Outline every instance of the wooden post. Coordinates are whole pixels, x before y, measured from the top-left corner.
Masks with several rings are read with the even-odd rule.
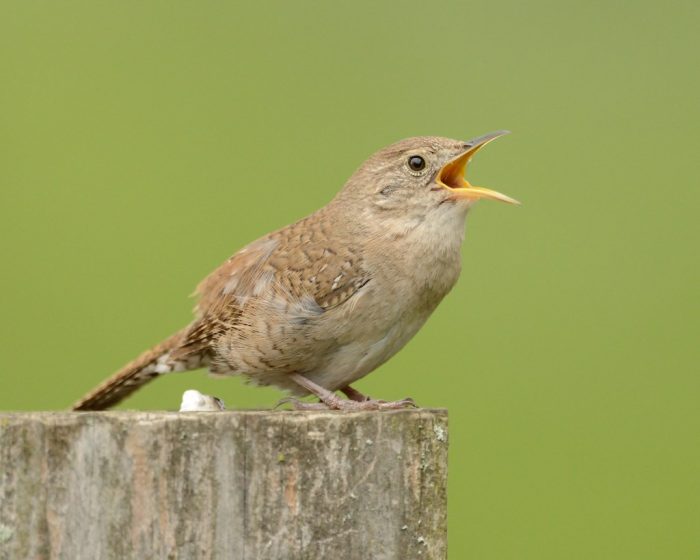
[[[0,559],[136,559],[185,558],[344,560],[446,558],[447,413],[443,410],[407,410],[403,411],[346,413],[328,412],[239,411],[203,413],[141,412],[71,413],[0,413]]]

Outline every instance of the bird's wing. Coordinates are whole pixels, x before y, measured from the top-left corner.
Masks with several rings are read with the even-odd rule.
[[[203,280],[196,288],[195,294],[200,298],[194,310],[198,318],[217,312],[232,305],[241,303],[241,299],[256,295],[259,290],[261,282],[269,272],[269,259],[279,242],[271,237],[265,237],[254,242],[245,247],[231,257]]]
[[[342,245],[335,243],[332,249],[326,240],[301,239],[296,243],[286,245],[285,250],[275,251],[270,258],[270,264],[274,270],[278,272],[276,279],[280,284],[280,288],[292,299],[312,298],[324,312],[343,304],[371,279],[364,265],[359,249],[349,244]]]
[[[265,275],[269,259],[277,244],[276,240],[266,237],[252,243],[240,250],[205,278],[197,287],[194,295],[199,298],[194,310],[196,319],[190,326],[179,348],[175,353],[180,358],[205,352],[217,338],[236,323],[245,306],[246,300],[255,295]]]
[[[246,313],[247,308],[258,313],[274,304],[276,316],[287,314],[291,323],[302,323],[348,301],[370,278],[364,267],[357,248],[346,246],[341,250],[331,249],[327,240],[300,235],[296,237],[292,229],[281,231],[256,241],[238,252],[201,282],[195,292],[200,298],[195,310],[197,318],[190,328],[178,354],[201,353],[223,334],[232,329],[245,330],[247,324]]]

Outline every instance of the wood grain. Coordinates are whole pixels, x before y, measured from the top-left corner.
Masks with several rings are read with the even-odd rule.
[[[0,413],[0,558],[5,559],[219,558],[234,559],[444,559],[446,553],[447,413],[442,410],[410,410],[387,412],[276,412],[152,413],[118,412],[80,413]]]

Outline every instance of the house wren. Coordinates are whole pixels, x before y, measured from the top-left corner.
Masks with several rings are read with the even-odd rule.
[[[465,142],[438,137],[412,137],[378,151],[362,164],[330,203],[300,221],[269,234],[243,248],[200,283],[194,322],[134,360],[74,405],[74,410],[99,410],[113,406],[153,378],[166,373],[206,367],[216,375],[244,375],[256,384],[277,386],[299,396],[313,394],[321,400],[314,404],[288,399],[298,408],[320,407],[345,410],[397,408],[413,404],[411,399],[389,402],[367,398],[350,386],[394,355],[413,337],[458,279],[461,267],[460,249],[464,238],[464,223],[469,208],[480,198],[516,203],[514,199],[494,191],[469,184],[463,176],[470,158],[481,148],[507,131],[497,131]],[[349,398],[345,399],[334,394],[338,389]]]

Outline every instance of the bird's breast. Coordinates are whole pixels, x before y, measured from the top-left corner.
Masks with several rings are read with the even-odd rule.
[[[464,236],[463,220],[456,223],[439,224],[427,224],[406,238],[399,246],[399,258],[395,259],[394,277],[396,297],[401,299],[408,306],[428,307],[431,311],[440,302],[456,283],[461,271],[461,248]]]

